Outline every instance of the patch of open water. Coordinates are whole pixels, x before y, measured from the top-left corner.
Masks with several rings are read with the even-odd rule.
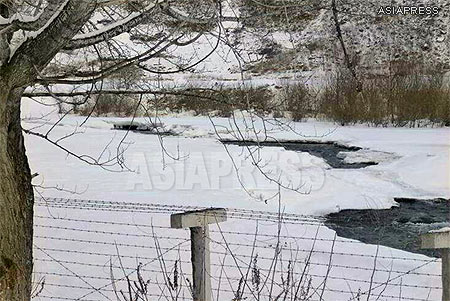
[[[253,141],[222,140],[221,141],[222,143],[231,145],[246,146],[276,147],[282,147],[288,150],[302,152],[307,152],[314,156],[322,158],[333,168],[347,169],[358,168],[362,168],[377,164],[377,162],[371,162],[351,163],[345,162],[344,158],[337,155],[341,152],[357,151],[362,149],[360,147],[352,146],[347,146],[332,142],[299,141],[291,140],[293,141],[261,141],[259,142]]]
[[[396,198],[399,206],[389,209],[375,210],[377,209],[357,210],[352,209],[330,214],[326,217],[325,225],[336,231],[338,236],[348,238],[354,239],[371,244],[378,244],[411,252],[418,253],[434,257],[440,257],[439,251],[420,249],[420,234],[450,226],[450,200],[442,199],[423,200],[402,198]]]
[[[406,198],[395,198],[399,206],[388,209],[373,209],[361,210],[351,209],[329,214],[326,218],[326,225],[337,232],[338,236],[357,240],[371,244],[378,244],[411,252],[423,254],[434,257],[439,257],[441,252],[434,250],[425,250],[420,248],[420,235],[429,231],[450,226],[450,200],[440,198],[429,200],[422,200]],[[244,146],[282,147],[288,150],[303,152],[322,158],[333,168],[349,169],[354,168],[361,168],[378,164],[377,162],[350,163],[344,161],[344,157],[337,155],[341,152],[356,152],[362,148],[354,146],[346,146],[333,142],[289,141],[265,141],[261,142],[249,141],[223,140],[221,142],[225,144]]]

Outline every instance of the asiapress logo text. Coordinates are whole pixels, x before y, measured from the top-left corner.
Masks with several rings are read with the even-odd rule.
[[[435,16],[439,14],[440,8],[437,6],[381,6],[378,10],[378,15],[406,15],[431,16]]]

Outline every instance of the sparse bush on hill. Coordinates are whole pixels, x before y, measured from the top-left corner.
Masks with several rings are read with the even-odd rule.
[[[391,124],[398,126],[420,126],[423,121],[444,124],[449,122],[449,115],[445,116],[440,110],[448,108],[450,101],[448,88],[444,84],[442,74],[437,73],[433,74],[424,74],[415,73],[401,76],[395,76],[389,80],[389,86],[387,91],[388,107],[389,111],[388,113],[391,117]]]
[[[192,111],[197,115],[205,115],[209,113],[214,113],[219,116],[230,116],[234,110],[254,110],[262,114],[272,112],[271,103],[273,97],[272,93],[265,87],[252,87],[238,86],[231,88],[209,89],[200,89],[190,88],[180,91],[180,95],[168,95],[163,97],[160,101],[160,107],[176,112],[188,111]]]
[[[125,95],[107,94],[100,95],[94,96],[88,102],[77,109],[80,115],[85,116],[109,116],[126,117],[133,116],[137,109],[138,99],[134,96]]]
[[[366,76],[359,78],[361,90],[357,90],[358,84],[355,78],[344,68],[333,73],[322,88],[317,91],[301,82],[283,83],[275,92],[267,87],[244,86],[203,88],[197,88],[192,85],[186,88],[167,91],[167,95],[159,95],[147,101],[148,110],[179,112],[191,111],[197,115],[209,115],[228,117],[236,110],[254,111],[262,115],[270,115],[277,117],[284,117],[286,112],[295,122],[310,117],[318,117],[333,121],[343,125],[362,123],[372,126],[401,126],[417,127],[433,125],[450,125],[450,90],[441,72],[430,72],[419,66],[394,63],[389,74],[374,76]],[[136,113],[137,96],[113,95],[104,94],[92,97],[87,103],[76,107],[73,112],[83,115],[106,116],[132,116]],[[129,89],[139,77],[138,73],[124,70],[123,74],[110,79],[110,84]]]
[[[361,119],[362,115],[363,117],[361,96],[357,89],[357,83],[351,75],[350,73],[338,71],[329,80],[324,90],[320,99],[320,112],[326,117],[338,122],[343,125],[358,122],[358,115]]]
[[[376,77],[365,77],[361,79],[362,91],[357,92],[355,79],[344,71],[338,71],[331,77],[324,90],[320,99],[320,113],[327,118],[338,122],[344,125],[358,123],[364,123],[375,126],[404,126],[415,127],[433,125],[449,125],[450,93],[448,86],[444,82],[443,73],[427,71],[423,66],[409,63],[395,63],[389,74]]]
[[[301,82],[296,83],[284,85],[280,91],[280,98],[283,105],[284,109],[290,113],[291,118],[295,121],[301,121],[303,118],[315,116],[316,108],[316,100],[312,94],[310,89]]]
[[[383,126],[388,124],[389,120],[388,116],[389,114],[388,99],[386,99],[384,91],[389,83],[389,79],[381,78],[379,79],[373,79],[365,82],[363,87],[362,96],[361,94],[363,106],[362,109],[363,111],[362,116],[359,116],[361,122],[367,123],[368,125],[379,126]]]

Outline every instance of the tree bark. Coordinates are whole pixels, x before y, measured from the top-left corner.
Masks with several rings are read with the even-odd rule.
[[[20,119],[20,99],[23,92],[23,88],[11,89],[5,84],[6,80],[0,77],[0,181],[0,301],[15,301],[30,300],[32,275],[33,221],[33,205],[34,199],[31,181],[31,174],[26,155]]]
[[[96,1],[80,0],[69,0],[65,2],[61,0],[54,3],[64,3],[62,8],[57,10],[51,21],[36,37],[28,39],[16,50],[13,56],[9,58],[9,47],[0,48],[0,55],[6,53],[9,59],[7,64],[2,64],[0,70],[0,301],[29,301],[31,297],[33,263],[32,259],[33,241],[33,207],[34,199],[31,174],[26,154],[20,116],[20,103],[25,87],[33,85],[38,75],[60,50],[64,47],[89,19],[95,8]]]

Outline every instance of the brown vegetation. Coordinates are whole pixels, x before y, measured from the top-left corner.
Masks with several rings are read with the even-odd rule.
[[[192,85],[183,89],[174,89],[147,100],[147,110],[169,111],[178,113],[190,111],[197,115],[230,116],[234,110],[254,111],[262,115],[271,114],[275,117],[290,116],[292,120],[299,121],[311,117],[334,121],[342,125],[362,123],[371,126],[406,126],[413,127],[450,125],[450,90],[441,72],[430,72],[416,65],[405,65],[405,63],[393,63],[388,74],[375,76],[364,76],[356,80],[349,71],[344,68],[331,74],[321,89],[310,87],[301,82],[284,83],[274,91],[266,87],[257,87],[241,85],[230,87],[196,88]],[[124,117],[136,114],[137,96],[104,94],[94,97],[85,104],[73,111],[82,115],[105,116],[111,115]],[[120,85],[126,87],[137,79],[127,78]]]

